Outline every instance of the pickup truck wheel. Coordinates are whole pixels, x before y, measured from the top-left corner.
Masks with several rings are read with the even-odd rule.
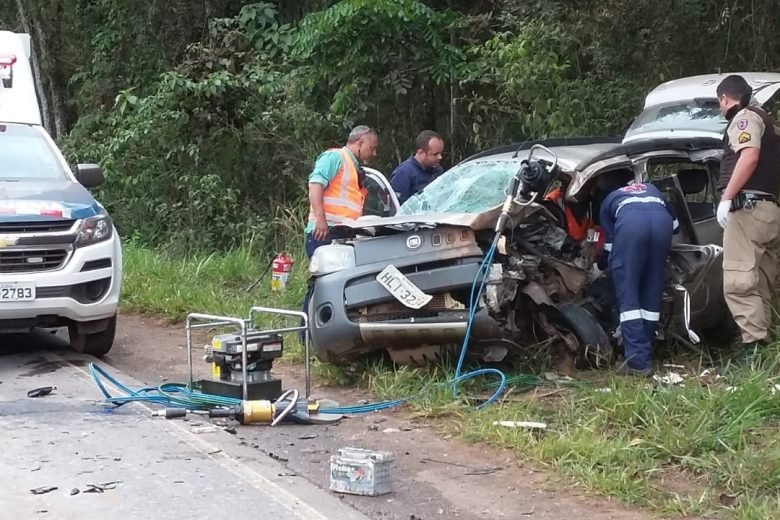
[[[69,336],[71,348],[81,353],[92,355],[97,357],[101,357],[108,353],[112,347],[115,338],[117,317],[115,316],[107,320],[107,325],[105,329],[98,332],[89,333],[79,329],[79,325],[71,325],[69,328]]]
[[[607,334],[593,315],[581,306],[572,304],[565,304],[558,308],[562,324],[573,332],[579,342],[578,357],[583,360],[592,368],[596,369],[610,367],[614,361],[615,352]]]

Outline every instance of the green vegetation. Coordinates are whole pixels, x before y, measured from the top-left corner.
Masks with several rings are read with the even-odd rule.
[[[253,250],[264,254],[289,247],[290,237],[298,237],[306,211],[305,192],[307,172],[324,147],[342,144],[350,126],[365,122],[381,132],[380,155],[375,166],[387,173],[410,152],[414,134],[429,127],[445,134],[448,166],[484,147],[550,136],[620,135],[639,110],[646,91],[667,79],[718,70],[773,70],[780,66],[780,12],[771,0],[726,4],[704,0],[623,0],[567,2],[552,0],[306,0],[294,1],[192,0],[20,0],[0,6],[0,26],[30,32],[41,67],[40,81],[47,124],[71,161],[99,161],[107,169],[108,183],[96,193],[112,214],[122,235],[146,246],[173,248],[182,255],[244,247],[251,236]]]
[[[179,321],[189,312],[244,314],[252,304],[299,308],[307,266],[301,251],[308,169],[323,148],[341,144],[351,125],[375,125],[381,136],[377,167],[386,173],[411,152],[411,140],[420,129],[433,128],[445,134],[448,166],[484,147],[545,137],[622,134],[650,88],[675,77],[721,71],[776,70],[780,67],[780,14],[775,1],[732,2],[653,0],[315,0],[254,2],[242,0],[19,0],[0,5],[0,27],[32,33],[45,121],[71,162],[100,161],[109,180],[96,194],[111,212],[125,243],[124,305],[127,310],[156,313]],[[647,388],[643,382],[607,380],[573,388],[543,399],[524,399],[519,387],[500,403],[481,411],[453,399],[446,383],[452,372],[449,366],[428,371],[392,370],[380,362],[348,370],[315,363],[320,380],[367,384],[379,399],[421,394],[410,406],[419,415],[439,418],[440,424],[469,440],[495,443],[555,468],[585,490],[614,495],[626,503],[671,513],[702,513],[724,508],[724,518],[763,519],[778,517],[780,477],[779,404],[772,390],[779,373],[773,348],[762,365],[704,385],[693,378],[683,386]],[[268,274],[252,292],[245,292],[277,250],[291,250],[297,261],[294,279],[285,294],[270,294]],[[493,425],[493,420],[543,420],[550,426],[543,434]],[[301,360],[300,346],[290,346],[287,359]],[[472,381],[461,396],[483,394]]]

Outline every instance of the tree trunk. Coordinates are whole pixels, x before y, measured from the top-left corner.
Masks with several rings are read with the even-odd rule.
[[[62,138],[68,131],[68,116],[65,103],[64,88],[61,84],[56,68],[56,62],[51,59],[51,42],[47,36],[47,28],[44,27],[47,9],[43,8],[40,4],[28,10],[30,3],[23,0],[16,0],[20,20],[24,29],[31,37],[32,55],[32,62],[35,80],[45,128],[54,139]],[[54,16],[49,17],[56,20],[61,13],[47,13]]]

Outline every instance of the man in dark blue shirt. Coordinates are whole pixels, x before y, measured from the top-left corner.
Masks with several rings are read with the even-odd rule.
[[[419,133],[415,141],[416,149],[415,154],[403,162],[394,170],[390,179],[390,183],[397,195],[399,203],[403,204],[407,199],[423,190],[430,182],[443,173],[443,169],[440,165],[444,148],[444,142],[439,134],[431,130],[425,130]]]

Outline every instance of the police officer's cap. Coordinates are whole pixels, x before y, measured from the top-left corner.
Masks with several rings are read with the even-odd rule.
[[[735,100],[739,100],[746,105],[749,101],[752,95],[752,89],[745,79],[739,75],[729,75],[720,82],[716,91],[718,98],[724,95]]]

